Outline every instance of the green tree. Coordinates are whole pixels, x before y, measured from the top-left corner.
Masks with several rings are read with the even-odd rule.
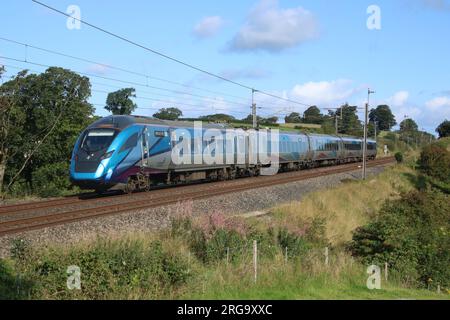
[[[418,130],[418,126],[416,122],[412,119],[404,119],[400,124],[400,132],[404,133],[408,133],[417,132]]]
[[[279,119],[275,116],[267,118],[257,116],[257,124],[260,125],[268,125],[268,126],[272,125],[276,125]],[[242,122],[249,124],[252,124],[253,122],[253,117],[251,114],[246,117],[247,118],[242,119]]]
[[[428,175],[446,183],[450,183],[450,151],[443,147],[436,144],[431,144],[424,147],[421,153],[419,161],[420,166],[422,171]]]
[[[18,105],[18,95],[21,89],[23,80],[26,77],[27,71],[21,71],[16,77],[0,86],[0,194],[2,194],[4,178],[8,162],[18,153],[20,152],[20,149],[24,142],[23,137],[23,126],[25,122],[25,110]],[[5,71],[4,67],[0,67],[0,79]]]
[[[400,123],[400,139],[405,142],[409,145],[413,147],[417,145],[418,147],[418,143],[421,137],[421,135],[418,130],[418,126],[416,122],[414,120],[410,119],[406,119]]]
[[[224,114],[216,114],[212,115],[209,115],[200,117],[199,119],[203,121],[220,122],[226,122],[230,123],[236,121],[236,118],[230,115]]]
[[[78,136],[91,122],[94,109],[87,101],[91,93],[89,79],[65,69],[53,67],[48,69],[43,73],[38,75],[34,74],[27,75],[23,73],[19,74],[20,80],[20,91],[11,91],[17,78],[2,85],[2,91],[6,90],[14,99],[15,108],[19,109],[24,115],[24,119],[20,124],[20,137],[13,137],[14,144],[19,143],[21,144],[12,146],[16,151],[8,160],[5,176],[8,191],[16,184],[24,184],[33,192],[34,173],[42,167],[55,165],[59,168],[64,167],[68,170],[72,150]],[[46,185],[50,185],[54,182],[50,178]],[[68,174],[64,177],[68,182]]]
[[[296,112],[293,112],[285,117],[285,122],[288,123],[300,123],[302,122],[302,118],[300,114]]]
[[[253,122],[253,115],[251,114],[246,117],[247,118],[245,118],[241,120],[245,123],[252,124]],[[255,117],[257,118],[257,123],[262,123],[264,120],[265,119],[259,116]]]
[[[163,108],[153,115],[153,117],[162,120],[172,120],[170,121],[178,120],[183,114],[181,110],[177,108]]]
[[[354,256],[362,258],[363,262],[369,264],[383,264],[387,262],[393,270],[398,271],[398,276],[405,280],[415,280],[418,286],[426,287],[431,285],[435,287],[439,284],[446,287],[450,282],[450,268],[448,268],[450,256],[450,243],[448,235],[450,231],[450,200],[449,195],[433,190],[425,190],[421,192],[416,191],[403,195],[400,199],[387,201],[383,206],[375,219],[367,225],[356,230],[349,248]]]
[[[265,124],[276,124],[278,121],[279,120],[278,117],[274,116],[272,116],[274,117],[264,118],[262,122]]]
[[[377,125],[377,131],[390,131],[396,124],[395,116],[393,114],[389,106],[385,105],[379,105],[376,109],[372,109],[370,112],[369,117],[370,122],[375,123],[376,121]]]
[[[440,138],[450,137],[450,121],[446,120],[440,124],[436,130],[436,131],[439,135]]]
[[[106,103],[105,109],[109,111],[114,115],[130,115],[138,107],[131,98],[135,98],[136,97],[134,88],[126,88],[113,92],[109,93],[107,98]]]
[[[363,136],[363,126],[361,122],[358,117],[357,110],[358,110],[356,106],[351,106],[346,104],[342,106],[335,112],[330,111],[329,113],[330,117],[334,120],[337,115],[338,119],[338,133],[343,134],[355,136]]]
[[[317,106],[311,106],[313,107],[309,107],[304,113],[303,120],[304,123],[309,124],[322,124],[323,120],[323,116],[320,110]]]

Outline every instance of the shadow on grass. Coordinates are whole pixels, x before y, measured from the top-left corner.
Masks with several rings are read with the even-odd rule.
[[[24,300],[29,298],[29,293],[33,285],[31,282],[20,278],[19,276],[15,275],[11,267],[6,260],[0,259],[0,300]]]
[[[428,186],[433,187],[431,188],[436,189],[446,194],[450,194],[450,185],[444,182],[440,181],[439,181],[428,176],[421,174],[417,176],[413,174],[409,173],[402,173],[402,175],[408,179],[418,191],[422,191],[427,189]]]
[[[425,176],[421,174],[419,175],[418,176],[411,173],[402,173],[403,176],[407,178],[412,185],[419,191],[424,190],[427,188],[428,180]]]

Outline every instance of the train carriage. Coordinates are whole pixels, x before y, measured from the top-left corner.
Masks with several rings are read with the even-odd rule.
[[[151,118],[131,116],[111,116],[99,120],[87,128],[80,136],[75,145],[71,161],[70,172],[70,181],[84,189],[96,189],[99,193],[119,186],[129,192],[136,190],[148,190],[153,184],[175,184],[201,180],[216,180],[233,179],[237,177],[259,175],[263,164],[250,160],[249,150],[251,142],[250,134],[243,130],[229,129],[222,125],[204,124],[201,131],[196,131],[193,122],[164,121]],[[296,133],[280,133],[278,144],[280,170],[295,170],[317,166],[359,161],[363,158],[362,139],[327,135]],[[226,147],[226,142],[223,143],[223,162],[207,164],[203,161],[197,161],[210,142],[204,139],[204,135],[211,130],[224,135],[228,132],[236,133],[232,149]],[[184,143],[188,143],[179,155],[191,161],[175,163],[172,156],[177,146]],[[374,159],[377,151],[376,142],[369,140],[367,158]],[[270,141],[267,140],[269,152],[271,147]]]

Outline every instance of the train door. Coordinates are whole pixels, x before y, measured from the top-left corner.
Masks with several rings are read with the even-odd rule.
[[[142,133],[141,138],[141,162],[143,167],[149,167],[149,131],[147,127],[145,127]]]
[[[336,143],[338,144],[337,156],[338,160],[340,160],[342,161],[345,157],[346,156],[345,151],[345,145],[343,139],[341,137],[337,137]]]
[[[298,140],[298,141],[300,160],[304,160],[308,159],[309,153],[309,140],[307,136],[305,135],[303,136],[302,134]]]
[[[306,159],[309,160],[313,160],[314,154],[314,147],[315,149],[314,141],[313,137],[307,134],[305,134],[307,141],[307,153]]]
[[[147,142],[148,146],[147,159],[147,165],[149,168],[161,170],[166,170],[169,168],[171,159],[171,148],[172,150],[170,131],[169,133],[169,128],[165,127],[160,128],[151,126],[147,128]]]

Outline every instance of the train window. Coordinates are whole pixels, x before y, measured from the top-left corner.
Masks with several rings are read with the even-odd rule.
[[[299,139],[299,148],[301,152],[306,152],[308,148],[307,147],[307,142],[302,138],[303,139]]]
[[[357,151],[362,149],[361,143],[349,143],[345,144],[345,150]]]
[[[161,138],[166,137],[168,136],[168,132],[166,131],[155,131],[154,133],[155,137],[159,137]]]
[[[326,143],[324,139],[320,139],[319,142],[319,146],[318,150],[321,151],[325,151],[325,147]]]
[[[107,149],[114,139],[116,132],[113,130],[97,129],[93,129],[88,132],[82,142],[81,149],[83,149],[90,153],[97,152],[102,150]]]
[[[332,149],[333,151],[337,151],[339,150],[339,146],[337,141],[333,141],[332,144]]]
[[[325,144],[325,151],[332,151],[332,145],[331,140],[327,140],[327,142]]]
[[[126,150],[130,149],[136,146],[137,144],[138,138],[138,134],[136,133],[129,138],[128,139],[121,148],[120,151],[121,152],[125,151]]]

